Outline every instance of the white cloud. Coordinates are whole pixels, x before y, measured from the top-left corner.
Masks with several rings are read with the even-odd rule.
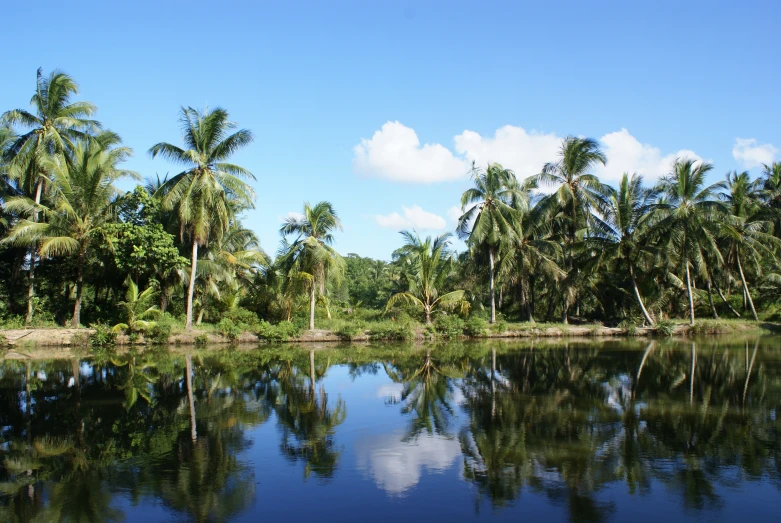
[[[397,121],[384,123],[380,130],[375,132],[371,139],[363,139],[354,148],[353,166],[356,173],[366,176],[404,182],[425,183],[462,179],[467,175],[468,167],[462,159],[456,158],[450,150],[439,144],[426,144],[422,146],[415,131]]]
[[[415,441],[403,442],[403,432],[367,436],[356,441],[355,446],[357,467],[367,472],[381,489],[392,495],[400,495],[418,483],[424,470],[428,473],[441,473],[450,468],[461,453],[460,443],[456,438],[450,439],[440,436],[420,436]]]
[[[643,176],[647,182],[651,182],[669,173],[673,164],[677,158],[688,158],[702,161],[701,157],[692,151],[683,149],[673,153],[663,155],[660,149],[649,144],[643,144],[623,127],[620,131],[606,134],[600,138],[608,161],[605,166],[600,166],[595,170],[602,180],[608,183],[614,183],[620,180],[623,173],[637,173]]]
[[[507,125],[496,130],[493,136],[483,136],[469,129],[454,137],[454,152],[440,144],[428,144],[421,147],[415,131],[397,122],[388,122],[369,140],[364,139],[354,149],[354,166],[357,173],[396,181],[415,182],[430,182],[463,179],[473,161],[482,169],[490,162],[496,162],[514,171],[520,180],[539,172],[544,164],[557,159],[562,137],[554,133],[545,133],[516,126]],[[616,183],[624,172],[641,174],[650,182],[667,174],[676,158],[688,157],[697,160],[703,159],[692,150],[683,149],[665,154],[657,147],[641,142],[623,128],[618,131],[606,134],[600,138],[608,160],[606,166],[596,166],[595,171],[606,183]],[[755,140],[738,139],[733,154],[753,163],[769,163],[778,150],[770,144],[757,145]],[[409,221],[408,217],[394,214],[382,217],[387,227],[397,227]],[[450,208],[447,215],[452,221],[455,210]],[[544,188],[546,192],[554,189]]]
[[[460,206],[451,206],[447,211],[447,216],[454,224],[458,222],[459,218],[463,215],[463,211],[464,212]]]
[[[454,138],[456,151],[467,159],[470,164],[473,160],[478,167],[485,168],[488,163],[499,163],[504,167],[513,170],[518,178],[522,179],[539,173],[545,163],[554,160],[561,143],[561,138],[554,133],[546,134],[532,130],[528,132],[522,127],[506,125],[495,132],[493,137],[484,137],[474,131],[466,130]]]
[[[400,230],[410,228],[418,230],[438,230],[445,229],[447,224],[445,219],[438,215],[424,210],[419,205],[414,205],[410,207],[403,206],[403,216],[396,212],[386,215],[375,215],[376,222],[382,227]]]
[[[765,164],[769,165],[773,163],[780,150],[771,144],[759,144],[755,138],[743,139],[745,138],[736,138],[732,152],[733,156],[744,168],[748,169]]]
[[[278,220],[281,222],[285,222],[289,219],[301,220],[304,219],[304,215],[301,213],[292,211],[283,216],[278,216]]]

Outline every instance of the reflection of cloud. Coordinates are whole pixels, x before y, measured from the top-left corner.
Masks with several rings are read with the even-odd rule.
[[[400,495],[417,484],[425,467],[427,473],[441,473],[450,467],[461,452],[458,440],[435,436],[421,436],[416,441],[406,442],[401,441],[403,437],[402,431],[388,434],[371,435],[357,441],[355,446],[358,468],[367,471],[381,489],[392,495]]]
[[[391,399],[396,401],[400,401],[403,388],[403,384],[399,383],[392,383],[394,382],[381,385],[377,388],[377,397],[383,399]]]

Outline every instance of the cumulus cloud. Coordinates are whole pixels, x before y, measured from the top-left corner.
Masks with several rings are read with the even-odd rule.
[[[420,141],[415,131],[397,121],[385,123],[380,130],[376,131],[371,139],[363,139],[354,148],[353,168],[360,175],[403,182],[426,183],[460,179],[465,177],[468,167],[462,159],[456,158],[450,150],[440,144],[425,144],[421,146]]]
[[[467,159],[470,164],[473,160],[478,167],[484,168],[488,163],[499,163],[504,167],[513,170],[520,179],[539,173],[544,163],[554,160],[561,143],[561,138],[554,133],[547,134],[534,131],[527,131],[521,127],[506,125],[495,132],[493,137],[484,137],[474,131],[466,130],[454,138],[456,151]]]
[[[415,441],[403,442],[404,432],[396,432],[387,434],[372,435],[361,438],[355,444],[357,467],[372,477],[376,484],[387,493],[393,495],[400,495],[418,483],[423,473],[442,473],[451,467],[461,453],[460,442],[456,439],[450,439],[439,436],[420,436]]]
[[[780,150],[771,144],[759,144],[755,138],[736,138],[732,152],[733,156],[744,168],[748,169],[765,164],[769,165],[773,163]]]
[[[606,166],[600,166],[596,169],[596,173],[604,181],[608,183],[614,183],[619,180],[624,172],[641,174],[648,181],[653,181],[669,173],[673,164],[677,158],[689,158],[702,161],[702,158],[693,151],[684,149],[664,155],[660,149],[649,144],[642,143],[623,127],[620,131],[606,134],[599,139],[602,143],[608,160]]]
[[[466,130],[454,137],[453,151],[440,144],[427,144],[422,146],[414,130],[396,122],[388,122],[369,140],[364,139],[354,149],[354,167],[358,174],[398,181],[422,183],[463,179],[473,161],[483,169],[489,162],[497,162],[510,169],[521,179],[538,173],[544,164],[557,159],[562,137],[554,133],[546,133],[510,125],[502,126],[491,136],[483,136],[474,131]],[[623,128],[618,131],[606,134],[599,139],[608,159],[606,167],[598,166],[595,171],[605,182],[616,183],[624,172],[639,173],[651,182],[667,174],[676,158],[687,157],[702,161],[701,157],[693,151],[685,149],[664,153],[658,147],[642,142]],[[757,145],[755,140],[738,139],[732,154],[756,165],[770,162],[778,150],[770,144]],[[387,217],[388,226],[397,226],[403,222],[405,217],[395,213]],[[456,212],[451,208],[447,214],[450,219]]]
[[[419,205],[414,205],[411,207],[402,206],[403,215],[396,212],[386,215],[375,215],[376,222],[382,227],[395,229],[399,230],[404,229],[429,230],[440,230],[445,228],[447,224],[445,219],[438,215],[424,210]]]

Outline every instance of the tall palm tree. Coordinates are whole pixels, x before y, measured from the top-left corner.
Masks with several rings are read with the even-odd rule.
[[[643,188],[643,178],[635,173],[631,176],[624,172],[617,190],[610,190],[609,195],[606,199],[606,213],[601,217],[595,217],[596,227],[595,234],[590,240],[602,257],[611,260],[619,260],[628,270],[635,298],[647,323],[652,326],[654,322],[645,306],[638,287],[635,270],[640,258],[652,254],[648,244],[644,241],[643,234],[647,232],[656,208],[656,191]]]
[[[563,140],[559,152],[559,159],[555,162],[547,163],[539,174],[534,177],[535,182],[541,186],[558,186],[557,190],[539,202],[551,217],[558,216],[564,231],[566,254],[566,269],[568,273],[569,287],[574,286],[577,269],[574,263],[575,242],[578,231],[588,228],[592,220],[594,211],[603,210],[605,197],[609,192],[609,187],[600,182],[597,176],[589,172],[599,164],[606,164],[607,159],[596,140],[569,136]],[[572,289],[564,289],[563,322],[567,322],[570,299],[569,293]]]
[[[160,156],[174,163],[184,165],[184,170],[165,182],[159,190],[163,209],[168,211],[176,209],[180,223],[180,236],[187,234],[192,245],[191,266],[186,308],[186,329],[193,329],[193,299],[198,259],[198,248],[228,232],[235,208],[254,208],[254,190],[243,180],[256,178],[247,169],[227,162],[232,154],[251,143],[253,134],[244,128],[228,135],[237,125],[230,121],[227,111],[217,108],[200,112],[190,107],[182,107],[180,113],[185,149],[162,141],[148,150],[152,157]]]
[[[45,207],[24,196],[14,198],[8,202],[7,207],[33,218],[38,212],[43,212],[46,221],[38,222],[33,219],[23,219],[16,224],[3,242],[23,246],[38,245],[38,254],[43,257],[77,256],[76,297],[71,323],[73,328],[80,326],[80,315],[83,296],[84,268],[88,252],[102,232],[102,226],[113,219],[112,201],[119,194],[114,182],[123,177],[139,178],[136,173],[119,168],[119,164],[132,154],[129,148],[116,146],[120,140],[116,134],[106,131],[96,136],[93,140],[76,144],[68,161],[60,156],[45,159],[42,164],[51,177],[53,190],[51,207]]]
[[[768,204],[774,215],[773,220],[774,228],[774,232],[777,237],[781,237],[781,162],[775,162],[769,165],[763,163],[762,172],[762,185],[760,194],[763,200]]]
[[[97,121],[89,119],[97,109],[89,102],[72,102],[71,97],[78,93],[78,86],[70,76],[55,69],[46,77],[39,67],[37,73],[36,90],[30,102],[33,112],[22,109],[9,110],[0,117],[1,124],[21,127],[25,130],[4,153],[9,162],[9,173],[17,182],[23,194],[33,199],[36,205],[40,205],[42,194],[52,175],[44,167],[44,163],[57,156],[72,150],[77,142],[89,139],[90,133],[98,131],[101,126]],[[31,323],[33,312],[35,257],[35,248],[31,245],[26,323]],[[37,212],[32,215],[32,221],[37,221]]]
[[[500,246],[506,244],[511,240],[513,232],[513,218],[516,208],[523,209],[527,200],[520,188],[514,173],[498,164],[494,163],[488,165],[486,170],[477,169],[473,164],[471,175],[474,186],[463,193],[461,200],[461,206],[465,211],[458,221],[457,231],[460,238],[467,239],[474,248],[484,248],[488,250],[489,264],[490,312],[490,322],[494,323],[496,319],[495,286],[495,269],[496,257]]]
[[[400,231],[406,243],[402,248],[398,249],[394,255],[402,263],[409,287],[407,291],[394,294],[387,303],[386,310],[398,303],[405,303],[418,308],[424,313],[426,323],[430,325],[432,313],[439,309],[451,309],[463,304],[465,292],[461,289],[442,294],[446,279],[452,273],[454,260],[449,241],[450,234],[445,234],[433,239],[429,237],[422,241],[418,234],[407,231]]]
[[[749,262],[759,270],[761,261],[764,255],[772,256],[773,248],[781,247],[781,241],[772,234],[773,226],[759,200],[759,180],[751,181],[748,172],[738,173],[734,171],[727,174],[726,185],[728,192],[720,195],[727,206],[727,216],[720,221],[720,234],[726,244],[728,258],[734,260],[743,288],[744,293],[755,321],[759,319],[748,286],[743,268],[743,261]]]
[[[706,273],[706,259],[710,258],[721,264],[723,260],[717,245],[717,226],[715,218],[717,214],[723,214],[726,209],[724,205],[716,199],[717,191],[724,188],[724,184],[720,183],[704,186],[705,175],[713,169],[711,164],[686,158],[676,160],[671,173],[661,180],[658,189],[663,193],[666,203],[660,205],[661,220],[654,226],[656,237],[664,240],[668,253],[679,262],[679,266],[685,271],[686,285],[689,307],[690,324],[694,324],[695,316],[691,272],[692,266],[702,274]]]
[[[298,235],[294,241],[290,243],[288,252],[282,258],[288,268],[288,274],[295,277],[303,276],[308,280],[310,296],[309,311],[309,330],[315,329],[314,317],[317,292],[324,294],[326,278],[330,272],[340,276],[344,271],[344,259],[333,249],[334,231],[342,229],[342,223],[330,202],[322,201],[313,206],[308,203],[304,204],[303,215],[299,217],[289,217],[280,229],[282,236]]]

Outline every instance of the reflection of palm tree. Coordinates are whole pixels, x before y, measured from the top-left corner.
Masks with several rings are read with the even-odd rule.
[[[401,399],[403,405],[401,410],[402,414],[413,414],[405,441],[415,440],[424,431],[430,435],[436,434],[449,437],[449,430],[450,419],[456,414],[452,406],[454,387],[453,381],[464,376],[456,361],[432,358],[431,349],[427,349],[422,361],[418,355],[413,353],[406,357],[402,357],[391,366],[385,365],[385,371],[394,382],[403,384]]]
[[[332,476],[336,468],[341,451],[336,448],[334,436],[335,428],[343,422],[347,414],[344,402],[339,396],[335,405],[328,405],[329,397],[322,385],[319,391],[316,390],[316,369],[314,351],[309,352],[309,376],[286,364],[279,376],[279,395],[276,399],[275,410],[282,432],[281,448],[285,456],[294,461],[301,460],[305,461],[305,478],[314,472],[318,477],[327,478]]]

